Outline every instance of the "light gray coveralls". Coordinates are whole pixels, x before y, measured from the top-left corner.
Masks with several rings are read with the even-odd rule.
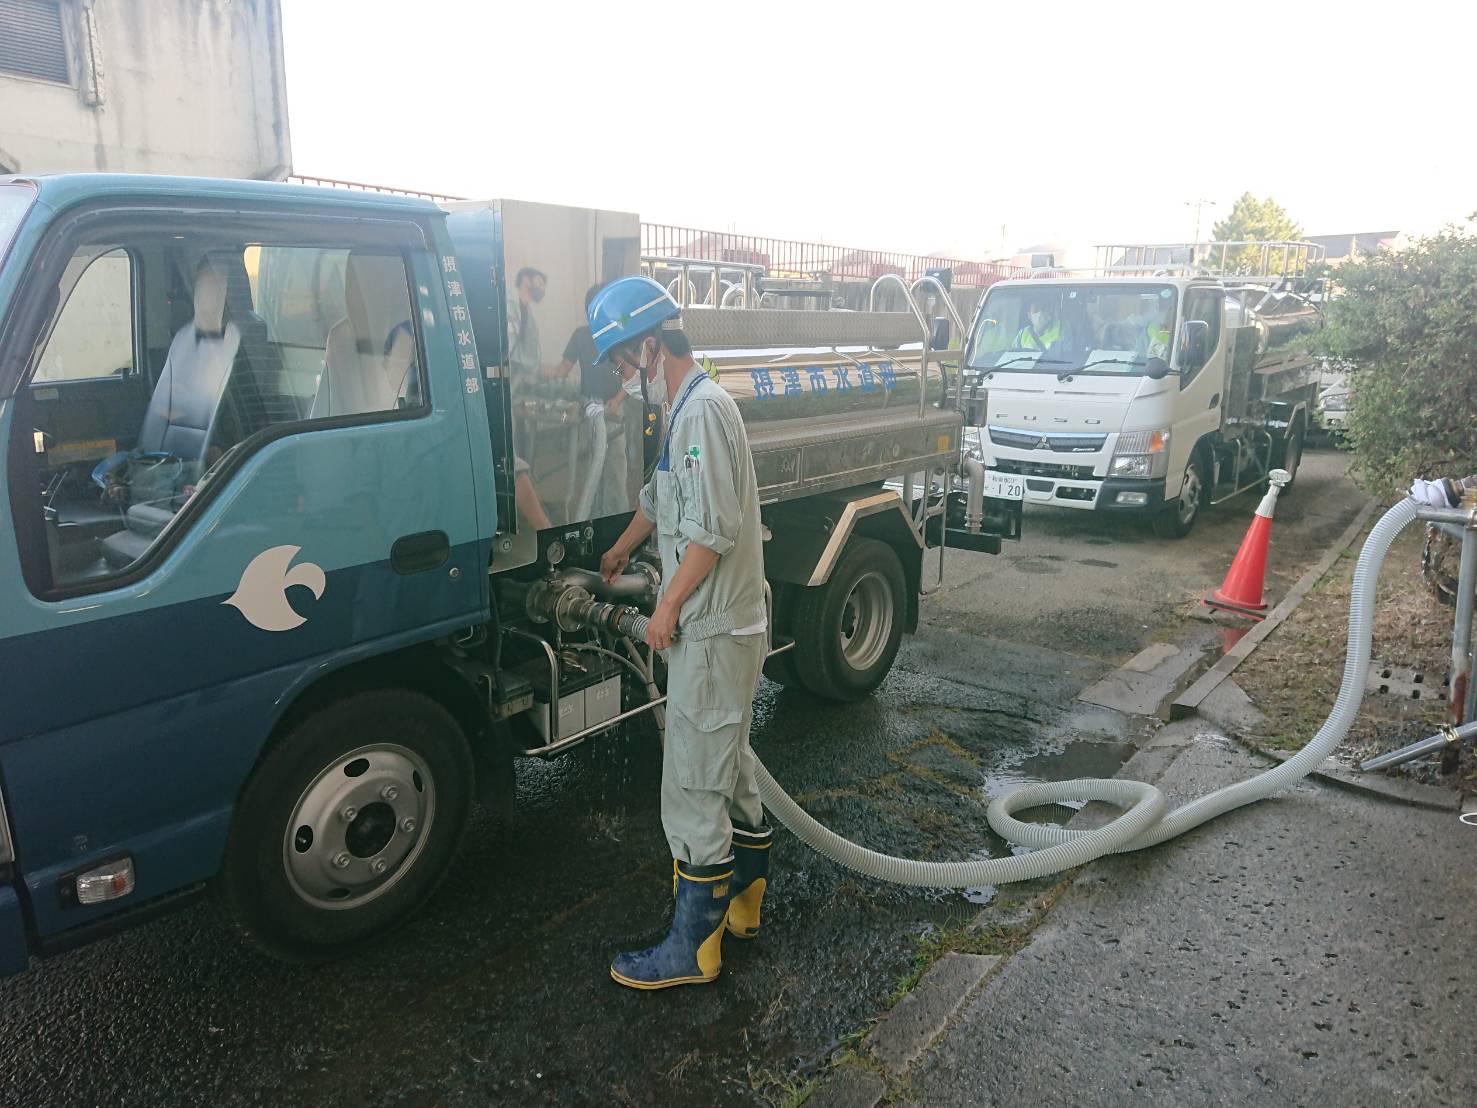
[[[661,812],[673,858],[695,865],[713,865],[731,856],[732,817],[756,828],[764,821],[749,741],[753,699],[768,646],[765,606],[760,510],[755,472],[744,427],[734,400],[697,365],[685,377],[675,397],[668,435],[668,469],[657,469],[640,494],[640,511],[655,527],[663,568],[663,590],[675,574],[689,543],[695,542],[719,554],[718,562],[687,599],[678,617],[679,637],[666,653],[668,673]]]

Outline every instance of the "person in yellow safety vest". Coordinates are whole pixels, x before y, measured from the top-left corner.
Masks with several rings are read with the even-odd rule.
[[[1044,351],[1062,337],[1061,325],[1045,302],[1036,301],[1029,305],[1026,325],[1021,328],[1015,339],[1015,348]]]
[[[1168,359],[1171,335],[1170,330],[1171,315],[1167,308],[1167,303],[1155,301],[1149,303],[1137,319],[1143,328],[1136,341],[1135,348],[1137,357]]]
[[[1169,351],[1170,333],[1167,321],[1160,319],[1148,322],[1140,343],[1144,357],[1155,357],[1167,360]]]

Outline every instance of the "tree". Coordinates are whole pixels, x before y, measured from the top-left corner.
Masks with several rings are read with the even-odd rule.
[[[1261,201],[1248,192],[1236,200],[1228,216],[1214,225],[1213,234],[1216,241],[1294,241],[1302,238],[1302,229],[1283,208],[1270,198]],[[1262,250],[1243,246],[1228,252],[1225,261],[1226,270],[1231,273],[1250,273],[1269,263],[1269,272],[1282,272],[1283,257],[1280,253],[1264,259]],[[1215,257],[1206,260],[1211,264],[1220,264],[1221,258]]]
[[[1323,341],[1326,351],[1351,363],[1349,429],[1358,476],[1373,491],[1388,495],[1404,489],[1415,476],[1462,475],[1477,471],[1477,296],[1477,234],[1453,226],[1402,250],[1382,253],[1337,269],[1339,294],[1329,303]]]

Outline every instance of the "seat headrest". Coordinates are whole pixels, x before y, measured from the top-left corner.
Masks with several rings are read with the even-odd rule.
[[[410,312],[406,270],[402,259],[397,255],[372,254],[351,252],[346,263],[344,291],[349,322],[359,353],[381,355],[386,354],[390,332],[399,324],[409,318]]]
[[[226,284],[210,260],[206,257],[197,267],[193,292],[194,326],[197,336],[218,336],[224,332],[226,297]]]

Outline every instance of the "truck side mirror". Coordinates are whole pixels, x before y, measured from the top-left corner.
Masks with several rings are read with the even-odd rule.
[[[1185,320],[1180,327],[1177,346],[1177,356],[1181,372],[1193,373],[1203,367],[1209,356],[1209,323],[1202,320]]]
[[[931,345],[931,350],[945,350],[949,348],[951,337],[951,330],[950,321],[947,316],[939,316],[934,318]]]

